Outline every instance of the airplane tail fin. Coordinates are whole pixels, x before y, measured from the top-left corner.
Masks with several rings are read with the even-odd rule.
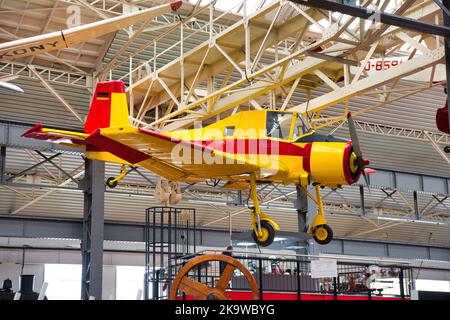
[[[121,81],[111,81],[109,82],[101,82],[97,84],[88,115],[84,127],[84,132],[90,134],[98,129],[112,127],[130,126],[128,108],[124,83]]]

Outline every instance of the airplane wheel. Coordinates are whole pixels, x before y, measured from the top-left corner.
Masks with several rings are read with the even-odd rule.
[[[450,153],[450,146],[445,146],[444,149],[445,154],[446,153]]]
[[[118,181],[112,181],[116,178],[113,177],[111,177],[107,179],[106,184],[109,188],[114,188],[118,185]]]
[[[255,242],[260,246],[265,247],[271,245],[274,240],[275,236],[275,230],[273,226],[270,222],[266,220],[262,220],[261,222],[261,226],[262,236],[259,237],[255,232],[253,229],[252,234],[252,235]]]
[[[313,232],[312,232],[314,240],[318,243],[322,245],[325,245],[329,243],[333,238],[333,231],[328,225],[324,224],[323,225],[319,225],[313,228]]]

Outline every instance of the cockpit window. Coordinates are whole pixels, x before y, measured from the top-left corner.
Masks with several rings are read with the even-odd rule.
[[[289,139],[289,137],[292,121],[293,113],[276,112],[272,112],[268,111],[266,119],[266,133],[267,137],[279,138],[280,139]]]
[[[311,128],[304,119],[302,115],[298,114],[296,118],[294,123],[294,127],[293,140],[294,140],[311,131]]]
[[[233,126],[226,126],[224,130],[224,131],[223,135],[226,136],[232,136],[234,135],[235,127]]]

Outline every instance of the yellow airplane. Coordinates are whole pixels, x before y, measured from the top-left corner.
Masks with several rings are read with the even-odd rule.
[[[306,192],[318,205],[318,211],[313,220],[308,233],[320,244],[327,244],[332,240],[333,233],[325,218],[320,190],[323,187],[338,188],[342,186],[356,183],[364,172],[365,167],[370,163],[362,156],[352,117],[348,113],[348,121],[352,142],[315,132],[300,114],[293,112],[266,110],[243,111],[201,128],[161,133],[130,125],[124,82],[118,81],[97,83],[89,113],[86,120],[83,133],[46,128],[39,124],[25,132],[22,136],[84,148],[87,158],[122,164],[121,174],[115,178],[109,178],[106,183],[110,187],[114,187],[126,174],[125,165],[143,167],[169,180],[192,183],[215,179],[226,181],[225,188],[234,189],[249,189],[253,205],[251,209],[252,216],[253,238],[261,246],[269,246],[273,241],[276,233],[280,228],[274,220],[260,210],[256,186],[263,183],[294,184],[303,188]],[[308,192],[306,188],[310,183],[315,187],[316,197]]]

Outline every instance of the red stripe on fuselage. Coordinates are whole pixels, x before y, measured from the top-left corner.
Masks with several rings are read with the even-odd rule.
[[[311,154],[312,144],[313,143],[307,143],[305,146],[305,154],[303,157],[303,169],[308,172],[312,171],[310,169]]]
[[[225,139],[223,140],[215,140],[195,141],[195,143],[203,145],[219,151],[234,154],[251,154],[272,155],[295,156],[309,156],[309,149],[301,147],[292,143],[267,139]]]

